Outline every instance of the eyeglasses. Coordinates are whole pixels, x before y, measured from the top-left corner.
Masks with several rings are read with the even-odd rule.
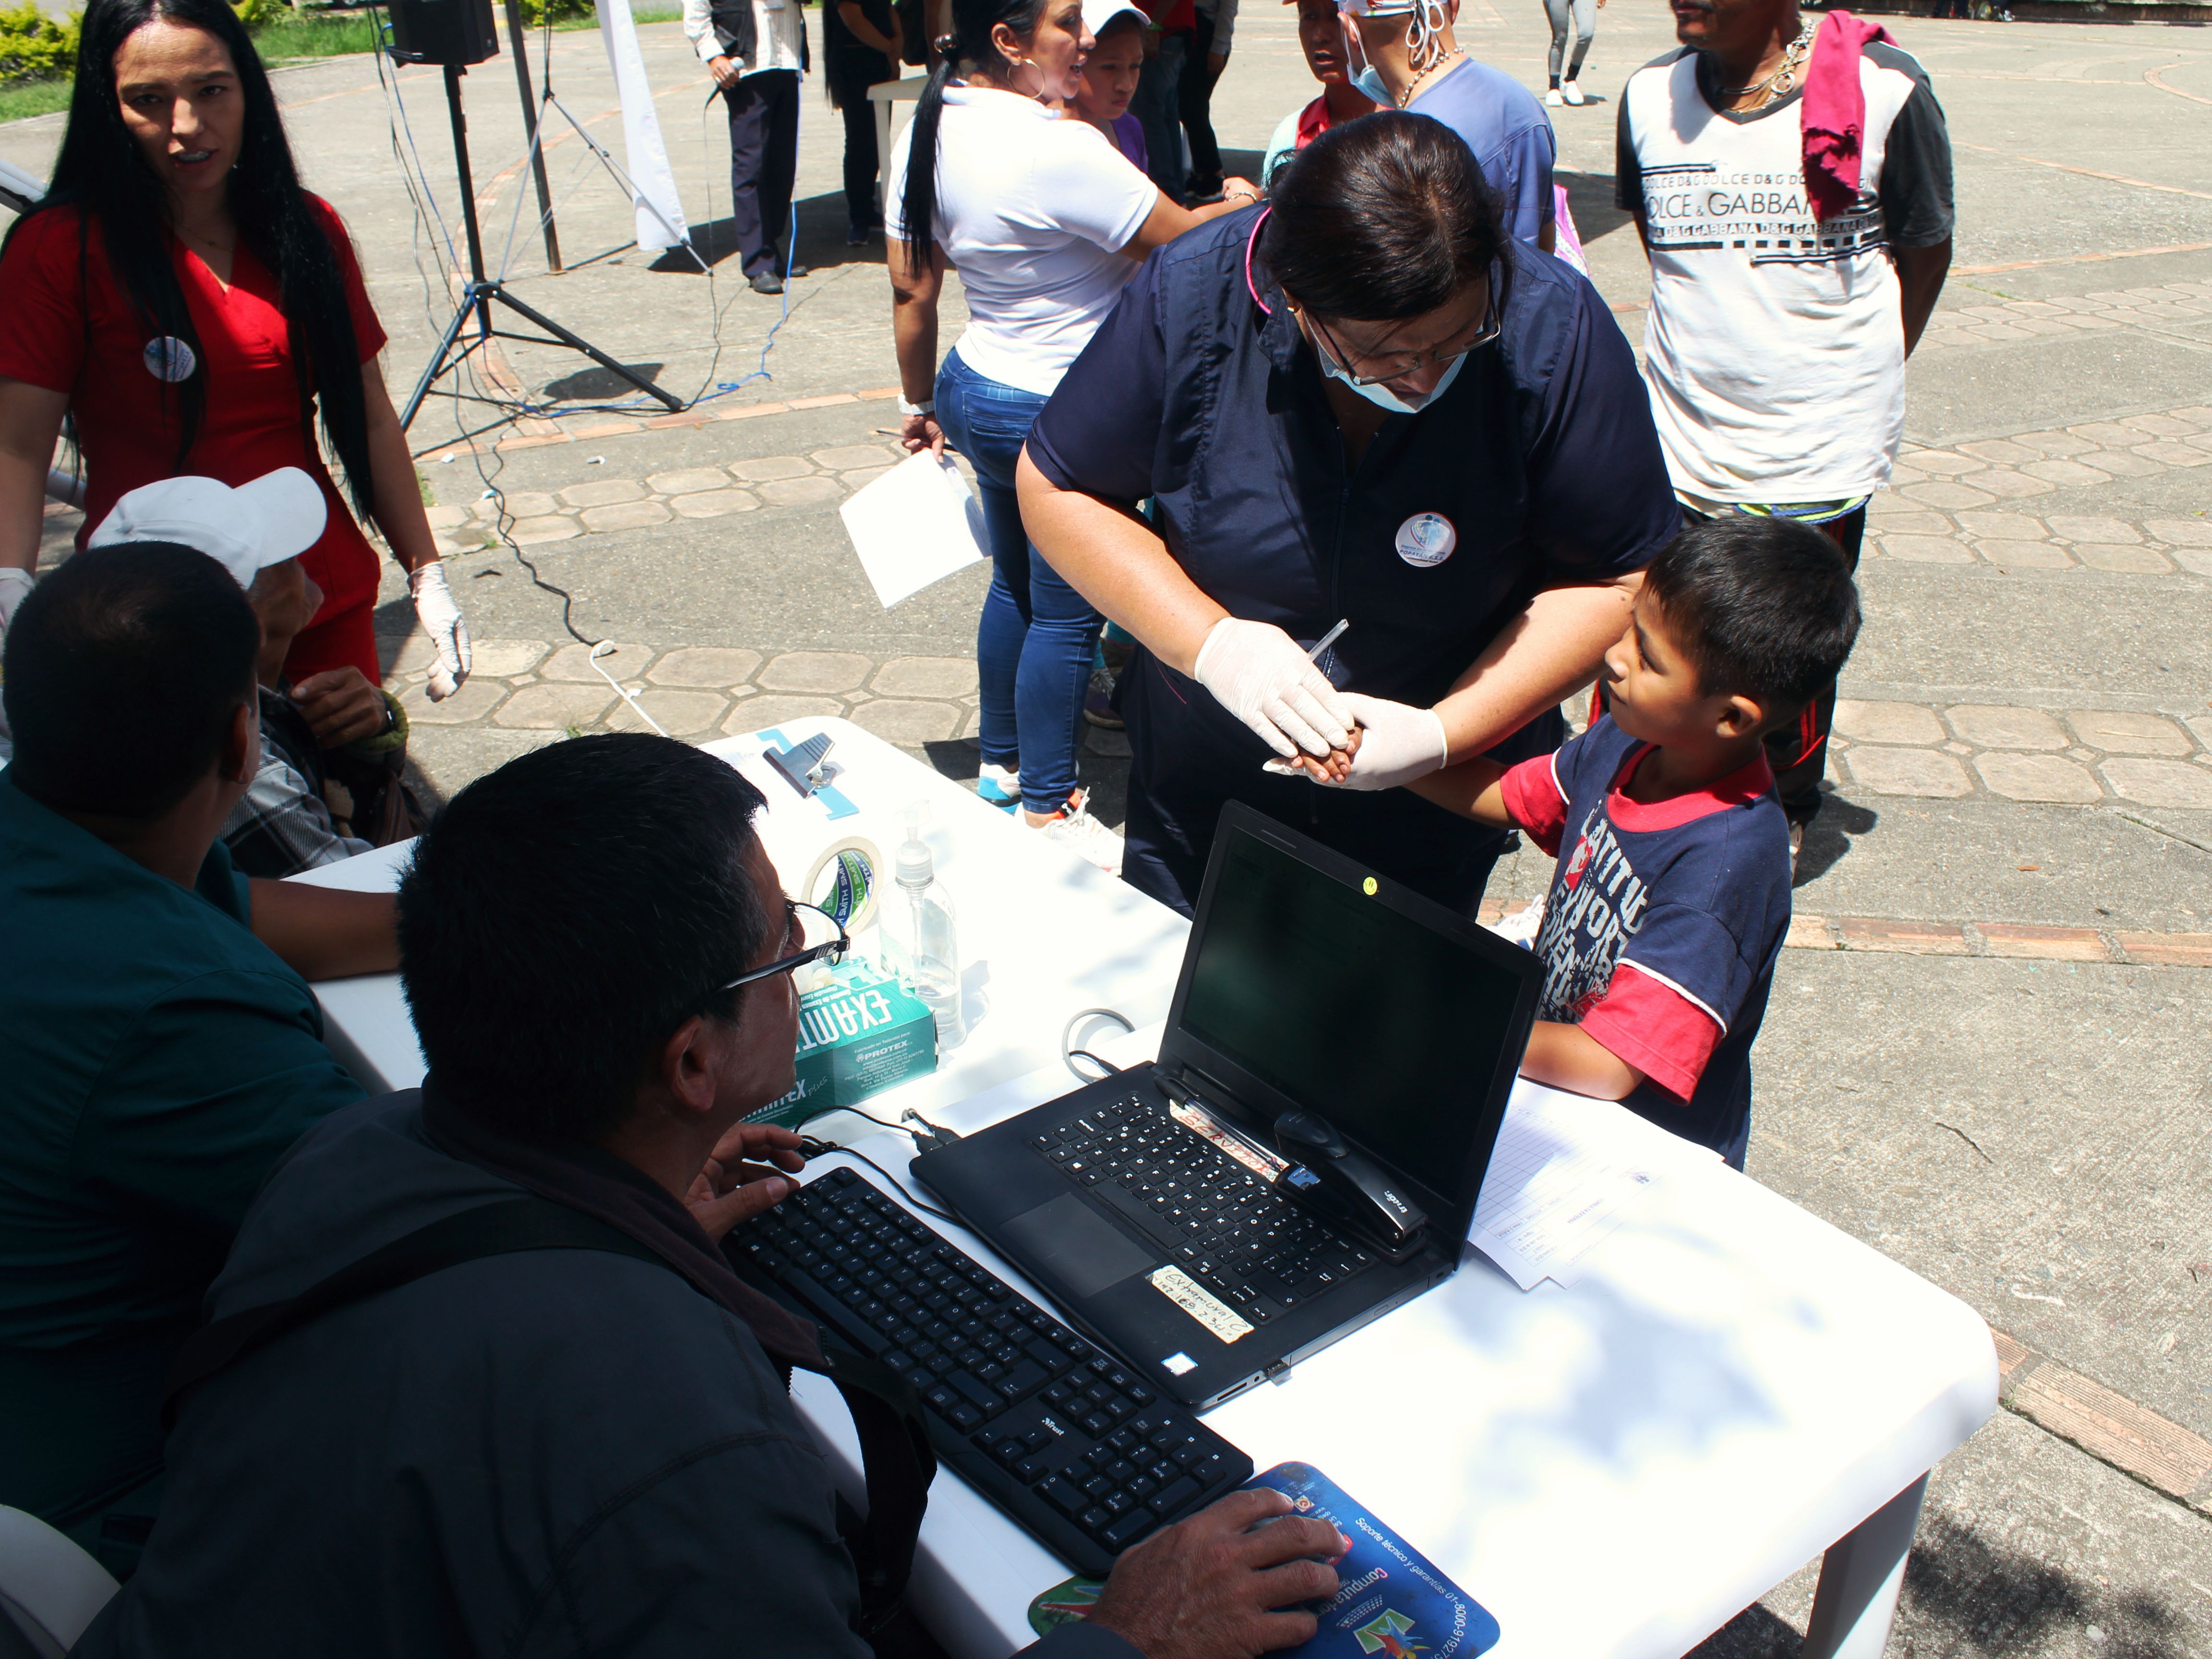
[[[1493,296],[1486,319],[1475,336],[1462,347],[1450,350],[1431,349],[1376,355],[1371,362],[1393,365],[1379,374],[1367,374],[1354,372],[1352,356],[1315,313],[1300,310],[1324,342],[1336,366],[1355,386],[1369,386],[1405,378],[1431,364],[1443,370],[1476,349],[1496,341],[1502,331],[1502,322],[1497,314]]]
[[[806,964],[825,960],[833,967],[839,963],[850,949],[849,936],[843,924],[817,905],[786,900],[787,929],[817,936],[796,953],[739,975],[708,994],[708,1000],[773,977],[791,973]],[[835,939],[818,938],[826,930],[834,930]],[[800,913],[808,911],[821,920],[817,923]]]

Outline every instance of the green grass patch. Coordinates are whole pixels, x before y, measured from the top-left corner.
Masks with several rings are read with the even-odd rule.
[[[70,84],[67,79],[25,82],[0,88],[0,123],[65,110],[70,101]]]
[[[374,52],[382,45],[381,31],[368,10],[294,12],[280,0],[252,0],[240,9],[261,56],[270,65]],[[0,74],[0,123],[66,110],[70,95],[68,76],[10,78]],[[74,52],[74,24],[53,26],[26,7],[21,15],[0,9],[0,69],[32,65],[31,46],[51,46],[43,38],[33,42],[31,34],[59,36],[66,28],[70,52]],[[550,0],[553,28],[562,31],[597,29],[599,18],[586,0]],[[640,25],[681,21],[681,5],[638,5],[632,15]],[[549,0],[523,0],[526,19],[534,27],[543,20]],[[500,12],[502,49],[506,46],[503,9]]]
[[[380,33],[368,12],[299,15],[296,18],[284,17],[282,7],[269,9],[279,14],[273,20],[250,29],[257,49],[266,63],[348,55],[374,51],[380,44]]]

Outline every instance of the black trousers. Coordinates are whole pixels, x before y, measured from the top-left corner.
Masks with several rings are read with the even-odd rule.
[[[769,70],[744,76],[723,94],[727,105],[732,150],[732,217],[733,234],[746,277],[782,270],[785,262],[779,251],[789,223],[796,170],[800,94],[799,72],[791,70]]]
[[[841,110],[844,132],[842,177],[849,226],[857,230],[869,229],[880,222],[874,189],[879,167],[875,108],[862,92],[857,95],[848,94]]]
[[[1220,150],[1210,119],[1210,99],[1218,77],[1210,70],[1208,61],[1215,27],[1215,18],[1200,11],[1189,45],[1178,88],[1179,118],[1191,149],[1193,180],[1217,186],[1222,173]]]
[[[1775,775],[1779,799],[1792,823],[1809,823],[1820,809],[1820,787],[1838,690],[1832,681],[1804,709],[1798,721],[1770,732],[1764,742],[1769,763]],[[1860,556],[1867,513],[1863,506],[1850,514],[1816,526],[1838,544],[1849,568],[1855,574]]]

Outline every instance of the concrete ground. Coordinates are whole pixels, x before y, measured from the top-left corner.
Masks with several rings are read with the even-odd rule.
[[[1888,20],[1932,74],[1958,146],[1958,262],[1908,381],[1908,442],[1893,490],[1878,500],[1860,580],[1869,620],[1845,684],[1829,805],[1808,841],[1796,900],[1808,948],[1785,952],[1761,1042],[1751,1174],[1960,1296],[2018,1340],[2190,1434],[2212,1437],[2212,1184],[2204,1036],[2212,1011],[2212,674],[2203,647],[2212,578],[2212,43],[2191,28]],[[550,274],[535,230],[507,61],[483,64],[465,82],[490,261],[523,297],[699,406],[668,425],[569,353],[509,343],[507,388],[564,411],[557,422],[445,396],[501,391],[485,371],[441,387],[413,430],[477,647],[477,678],[447,704],[422,696],[422,644],[393,580],[379,616],[424,775],[442,791],[562,732],[635,722],[570,634],[617,641],[605,663],[668,730],[698,739],[813,710],[845,712],[958,775],[974,775],[975,568],[884,611],[860,575],[835,508],[895,455],[883,249],[844,247],[836,120],[810,85],[802,134],[797,257],[813,269],[781,303],[746,291],[726,254],[726,137],[679,31],[641,31],[670,153],[711,275],[632,248],[629,203],[563,120],[548,152],[566,272]],[[1930,1655],[2177,1656],[2212,1652],[2212,1519],[2004,1411],[1935,1480],[1893,1651]],[[385,372],[404,394],[447,318],[455,191],[436,73],[347,58],[279,76],[305,177],[347,216],[392,342]],[[1595,276],[1632,340],[1640,340],[1645,266],[1612,193],[1614,103],[1555,112],[1563,171]],[[1214,108],[1234,169],[1310,91],[1286,10],[1250,9]],[[1462,44],[1540,89],[1545,41],[1540,6],[1466,0]],[[598,35],[554,36],[551,78],[566,109],[619,152],[620,125]],[[1604,10],[1585,84],[1607,93],[1672,40],[1654,0],[1622,0]],[[1796,1653],[1813,1590],[1808,1569],[1699,1650],[1728,1659]],[[0,126],[0,156],[41,170],[59,139],[58,117]],[[1083,763],[1107,818],[1118,823],[1122,744],[1094,733]],[[1540,892],[1548,866],[1527,851],[1501,867],[1494,897]],[[54,514],[49,557],[76,526]],[[944,341],[960,326],[951,283]]]

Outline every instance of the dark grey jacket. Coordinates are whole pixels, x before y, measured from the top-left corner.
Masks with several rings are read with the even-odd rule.
[[[823,1458],[751,1333],[666,1268],[609,1252],[544,1250],[466,1262],[323,1316],[194,1389],[167,1443],[168,1493],[140,1571],[76,1650],[87,1656],[437,1659],[437,1656],[799,1655],[866,1659],[867,1647],[848,1627],[859,1595]],[[211,1317],[295,1295],[353,1260],[447,1214],[523,1190],[431,1145],[412,1092],[339,1111],[300,1144],[256,1202],[209,1300]],[[1134,1650],[1102,1631],[1070,1627],[1044,1644],[1058,1658],[1130,1659]]]

